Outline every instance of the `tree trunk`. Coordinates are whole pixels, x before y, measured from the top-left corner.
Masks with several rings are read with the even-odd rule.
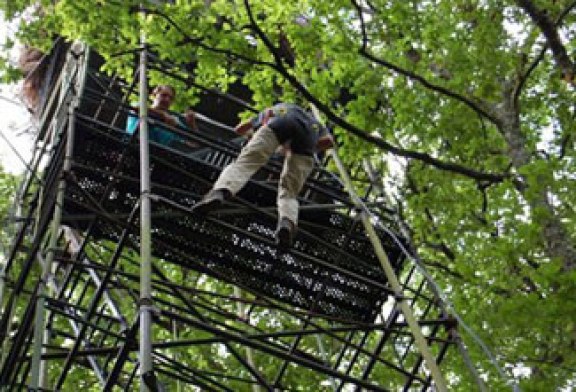
[[[527,187],[539,185],[536,183],[530,184],[523,176],[521,181],[517,183],[516,187],[530,208],[534,216],[538,216],[541,227],[541,236],[548,256],[560,260],[565,272],[573,270],[576,266],[576,250],[568,233],[550,202],[548,188],[544,185],[536,192],[529,192]],[[517,171],[532,162],[531,154],[526,147],[526,141],[522,132],[521,127],[519,110],[513,99],[512,90],[505,88],[504,100],[495,109],[495,115],[499,120],[499,128],[508,145],[508,153],[514,167]]]

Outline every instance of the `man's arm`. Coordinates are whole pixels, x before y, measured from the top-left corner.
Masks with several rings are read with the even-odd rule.
[[[334,137],[326,127],[322,126],[316,145],[316,149],[318,152],[322,152],[333,147],[334,147],[335,143]]]
[[[262,126],[266,126],[270,118],[274,116],[274,111],[270,108],[269,108],[259,113],[256,117],[251,118],[251,119],[241,123],[234,128],[235,132],[240,135],[250,138],[255,130],[256,130]]]
[[[253,124],[252,120],[248,120],[237,125],[234,129],[234,131],[238,134],[242,136],[247,136],[247,137],[253,133]]]
[[[165,111],[156,109],[154,108],[149,108],[149,112],[155,116],[156,117],[157,117],[165,123],[171,126],[177,126],[178,122],[176,118],[172,115]]]
[[[329,134],[322,136],[318,139],[316,147],[317,151],[324,151],[333,147],[334,147],[334,138]]]
[[[192,108],[188,108],[183,114],[184,121],[186,126],[192,131],[196,131],[197,130],[196,117],[195,113]]]

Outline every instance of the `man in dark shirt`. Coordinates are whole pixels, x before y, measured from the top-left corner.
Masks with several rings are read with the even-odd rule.
[[[205,214],[221,206],[224,201],[237,193],[257,170],[265,164],[278,147],[282,146],[286,155],[278,187],[277,203],[279,219],[276,234],[276,241],[280,247],[286,249],[292,246],[298,218],[298,202],[297,197],[314,165],[314,152],[333,146],[333,139],[326,129],[309,113],[297,105],[286,103],[280,103],[262,112],[256,117],[237,126],[235,130],[242,135],[250,135],[253,130],[257,130],[243,149],[236,161],[224,169],[210,191],[193,209],[196,213]]]

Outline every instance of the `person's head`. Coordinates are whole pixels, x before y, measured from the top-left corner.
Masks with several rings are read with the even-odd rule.
[[[159,85],[153,90],[152,94],[153,98],[153,102],[152,107],[156,109],[164,110],[168,110],[173,102],[176,94],[175,90],[172,86],[168,85]]]

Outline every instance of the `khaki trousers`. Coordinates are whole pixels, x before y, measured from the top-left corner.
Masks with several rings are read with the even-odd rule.
[[[265,164],[280,144],[274,132],[268,126],[263,126],[257,131],[249,142],[242,150],[236,161],[225,168],[214,185],[212,189],[227,189],[234,195],[241,189],[255,172]],[[296,154],[288,154],[285,159],[279,183],[277,203],[279,219],[287,218],[297,225],[299,204],[297,198],[308,176],[313,169],[314,161],[313,157]]]

